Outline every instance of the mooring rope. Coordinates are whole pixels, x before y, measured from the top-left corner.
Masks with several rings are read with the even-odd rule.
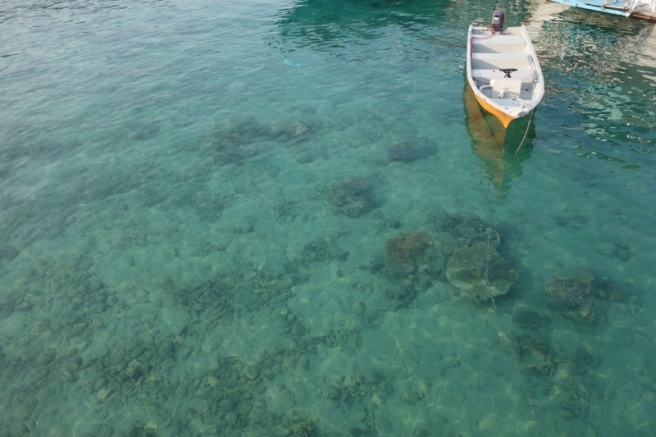
[[[541,427],[536,415],[533,401],[527,388],[523,372],[521,368],[520,358],[514,346],[513,340],[502,321],[497,308],[494,296],[490,294],[492,304],[495,315],[504,335],[509,343],[514,361],[518,372],[521,386],[530,409],[533,421],[537,429],[537,433],[538,437],[542,437]],[[485,277],[486,285],[490,290],[489,272],[489,268],[491,249],[491,244],[492,220],[495,184],[491,184],[491,193],[488,212],[487,241],[487,252],[485,268]],[[518,152],[522,148],[527,137],[532,119],[533,112],[531,112],[525,133],[519,145],[513,154],[504,164],[504,168],[510,161],[516,157]]]
[[[529,112],[529,117],[526,130],[521,141],[519,145],[515,151],[512,158],[511,159],[515,157],[523,145],[527,137],[529,131],[530,125],[532,121],[533,111]],[[508,162],[510,161],[509,159]]]

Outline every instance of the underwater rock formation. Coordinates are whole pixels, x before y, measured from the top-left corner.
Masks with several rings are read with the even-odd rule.
[[[516,272],[508,262],[499,255],[492,245],[488,246],[485,242],[479,242],[470,247],[466,246],[456,251],[448,261],[446,274],[452,284],[461,289],[462,296],[484,299],[506,294],[513,283],[517,280],[518,276]]]
[[[320,392],[323,398],[330,400],[336,406],[343,406],[348,407],[349,411],[353,411],[355,405],[360,405],[359,409],[364,423],[373,419],[369,412],[385,405],[387,400],[394,391],[390,376],[375,369],[368,368],[361,372],[350,372],[330,374],[325,374]],[[374,435],[367,432],[359,435]]]
[[[517,338],[519,358],[523,366],[536,374],[545,376],[553,374],[557,364],[556,355],[548,343],[543,339],[535,335],[525,334]]]
[[[574,322],[583,322],[590,326],[599,324],[605,314],[604,307],[597,298],[608,301],[622,300],[622,294],[617,284],[605,278],[601,280],[594,280],[594,272],[590,267],[580,266],[564,274],[557,274],[555,278],[545,282],[545,292],[557,301],[574,310],[564,315]]]
[[[272,139],[286,148],[298,164],[305,164],[310,163],[320,158],[327,158],[330,154],[324,149],[317,150],[313,147],[308,147],[305,143],[322,127],[323,122],[320,118],[306,114],[314,112],[308,108],[304,110],[299,111],[299,118],[292,118],[287,114],[285,119],[276,121],[272,124],[271,131]]]
[[[243,116],[215,124],[208,134],[203,144],[202,148],[212,154],[217,165],[236,164],[241,165],[249,158],[254,156],[272,143],[283,143],[287,146],[293,146],[305,140],[321,126],[321,120],[313,118],[293,121],[285,120],[276,122],[271,125],[264,124],[253,117]]]
[[[553,279],[549,281],[545,284],[545,292],[555,299],[563,303],[568,306],[573,307],[579,306],[584,304],[584,299],[589,295],[592,288],[592,283],[594,276],[592,269],[585,267],[577,267],[571,274],[563,275],[558,275]]]
[[[332,205],[335,212],[343,214],[349,217],[355,218],[377,207],[377,202],[373,191],[374,185],[370,178],[364,177],[348,177],[339,181],[324,188],[328,202]]]
[[[347,259],[350,254],[348,251],[344,251],[337,243],[334,237],[331,239],[319,238],[305,245],[301,254],[301,258],[305,263],[318,262],[331,262],[335,260],[339,260],[342,261]]]
[[[304,117],[303,119],[295,120],[282,120],[274,123],[271,129],[272,136],[278,141],[287,143],[289,145],[294,145],[304,140],[321,128],[323,123],[321,119],[314,117]]]
[[[256,155],[257,151],[253,144],[258,141],[269,139],[272,137],[272,130],[267,126],[258,122],[254,117],[247,117],[240,119],[227,121],[216,124],[208,135],[202,148],[208,150],[214,155],[215,164],[220,165],[233,164],[242,164],[248,158]]]
[[[391,309],[395,310],[409,304],[416,296],[418,291],[428,289],[435,279],[443,273],[444,262],[445,258],[441,247],[435,245],[433,240],[426,232],[415,232],[403,233],[387,241],[385,246],[386,252],[382,269],[385,275],[394,284],[386,290],[386,297],[388,298]]]
[[[430,213],[429,220],[436,230],[441,236],[439,239],[448,245],[452,253],[453,252],[464,246],[473,246],[479,243],[489,244],[493,248],[498,250],[501,245],[502,239],[501,235],[504,234],[504,240],[510,235],[517,233],[516,228],[501,223],[493,226],[488,220],[483,220],[474,213],[466,212],[451,214],[443,210],[437,210]]]
[[[513,320],[516,325],[522,329],[533,330],[537,330],[541,328],[550,324],[551,320],[549,316],[531,310],[521,309],[514,315]]]
[[[388,240],[386,244],[387,256],[392,259],[406,259],[416,261],[421,257],[425,248],[432,245],[433,242],[429,235],[424,232],[409,232],[411,233],[401,234],[397,237]]]
[[[389,300],[389,305],[388,305],[391,310],[396,310],[405,306],[412,302],[415,298],[417,294],[415,289],[412,285],[408,284],[406,285],[395,285],[386,290],[386,296]]]
[[[318,427],[316,423],[312,419],[306,418],[305,419],[301,419],[293,423],[288,430],[291,436],[296,437],[314,437],[320,435]]]
[[[471,246],[481,242],[489,243],[492,247],[496,248],[500,245],[501,239],[500,234],[490,224],[485,222],[476,216],[471,214],[459,214],[455,215],[448,215],[443,226],[451,232],[462,245],[467,246]]]
[[[577,316],[571,321],[578,322],[582,321],[587,325],[597,325],[604,314],[604,309],[602,305],[597,304],[596,296],[590,292],[594,290],[600,299],[607,300],[617,300],[622,298],[619,288],[615,283],[606,279],[599,281],[594,281],[594,273],[591,268],[582,266],[576,268],[565,274],[559,274],[553,279],[545,283],[545,292],[558,301],[575,310],[575,312],[564,315],[568,317]]]
[[[593,287],[597,294],[600,299],[611,301],[620,300],[623,296],[620,290],[619,285],[614,282],[604,278],[599,281],[593,281]]]
[[[628,261],[635,256],[634,252],[632,250],[629,246],[619,244],[615,244],[611,255],[625,262]]]
[[[388,277],[393,280],[406,278],[417,270],[418,264],[422,257],[425,249],[433,244],[432,240],[425,232],[409,232],[411,233],[402,234],[387,241],[385,247],[386,247],[385,270]]]
[[[399,219],[388,212],[381,210],[377,210],[372,212],[371,217],[373,221],[371,225],[374,229],[380,232],[385,232],[400,228],[403,225]]]
[[[394,145],[387,149],[387,153],[389,161],[410,162],[433,155],[437,152],[437,147],[429,141],[416,140],[414,141],[405,141]]]
[[[289,139],[296,138],[301,136],[309,132],[310,128],[307,124],[302,121],[291,122],[290,120],[285,122],[277,123],[272,130],[274,135],[284,138]]]

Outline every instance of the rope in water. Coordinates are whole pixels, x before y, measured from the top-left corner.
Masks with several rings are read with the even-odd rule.
[[[533,421],[537,429],[537,433],[538,437],[542,436],[541,428],[536,416],[534,404],[526,385],[524,375],[521,368],[520,359],[516,350],[513,345],[513,341],[509,333],[505,327],[498,312],[494,296],[490,295],[495,315],[504,335],[509,343],[512,354],[519,376],[521,386],[530,409]],[[488,214],[487,239],[487,252],[485,270],[485,276],[486,286],[490,289],[489,274],[489,266],[491,249],[490,245],[492,228],[492,220],[494,196],[494,191],[495,187],[492,183]],[[525,133],[519,145],[511,158],[504,163],[504,167],[513,159],[514,159],[526,140],[532,119],[533,112],[531,112]]]

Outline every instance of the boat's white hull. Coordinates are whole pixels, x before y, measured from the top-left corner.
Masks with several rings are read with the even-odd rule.
[[[474,92],[477,100],[485,110],[493,114],[507,127],[513,120],[528,115],[540,102],[544,93],[544,78],[536,54],[525,26],[505,28],[503,32],[492,32],[489,28],[470,26],[468,33],[467,78],[470,86]],[[507,73],[501,70],[513,70]]]
[[[656,0],[552,0],[564,5],[600,12],[627,17],[634,17],[652,21],[656,21]]]

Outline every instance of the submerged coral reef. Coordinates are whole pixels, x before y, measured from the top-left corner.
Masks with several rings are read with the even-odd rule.
[[[450,282],[459,289],[462,296],[484,300],[506,294],[514,282],[519,278],[515,269],[498,251],[501,244],[501,235],[491,224],[484,221],[474,214],[466,213],[458,214],[443,214],[432,217],[438,228],[447,231],[453,239],[455,247],[452,248],[452,253],[446,265],[446,275]]]
[[[576,307],[588,305],[594,297],[609,301],[614,301],[622,299],[623,295],[618,284],[606,278],[599,280],[595,280],[595,275],[593,269],[585,266],[579,266],[565,273],[559,273],[552,279],[545,283],[545,292],[557,301],[561,302],[570,307]],[[594,290],[594,294],[590,293]]]
[[[279,143],[289,148],[293,148],[310,137],[321,126],[322,122],[316,119],[279,120],[269,124],[263,122],[252,116],[242,116],[216,122],[208,133],[202,145],[202,149],[209,152],[217,165],[235,164],[240,165],[245,163],[248,159],[257,155],[262,151],[268,148],[269,143]],[[301,152],[291,151],[297,154]]]
[[[416,139],[411,141],[403,141],[392,146],[387,149],[387,156],[389,161],[410,162],[434,155],[437,151],[437,146],[429,141],[420,139]]]
[[[236,164],[243,164],[246,159],[257,154],[258,150],[256,146],[257,142],[264,141],[271,138],[272,132],[271,128],[261,123],[253,117],[245,117],[237,119],[216,123],[212,129],[208,134],[203,145],[203,149],[210,151],[217,165]]]
[[[592,289],[592,283],[594,276],[592,269],[585,267],[575,268],[572,273],[565,275],[558,274],[555,278],[548,281],[545,285],[545,290],[548,295],[570,307],[575,307],[583,304],[585,299],[589,294]]]
[[[386,295],[393,309],[405,306],[415,298],[418,291],[427,289],[433,281],[442,275],[445,257],[440,245],[434,245],[434,240],[425,232],[414,231],[406,233],[402,233],[388,240],[385,245],[385,254],[381,269],[385,276],[393,283],[387,290]]]
[[[600,299],[611,301],[615,301],[623,299],[623,295],[618,284],[606,278],[604,278],[598,281],[593,281],[592,285],[594,290]]]
[[[454,236],[462,246],[471,246],[479,242],[489,243],[493,248],[498,248],[501,242],[501,237],[498,231],[493,227],[491,223],[487,223],[475,215],[466,213],[449,215],[441,220],[441,225],[444,229],[448,229]]]
[[[337,182],[330,184],[323,188],[327,200],[332,206],[335,212],[354,218],[359,216],[376,208],[378,204],[374,191],[374,182],[373,178],[365,177],[347,177]]]
[[[394,301],[406,302],[414,299],[418,289],[425,289],[431,281],[443,277],[444,271],[449,282],[459,289],[462,296],[485,300],[507,293],[511,286],[518,278],[518,274],[511,264],[499,254],[498,250],[501,240],[500,234],[490,225],[486,224],[476,216],[468,214],[460,215],[443,214],[439,216],[431,216],[431,222],[435,223],[437,232],[433,238],[425,231],[414,231],[400,234],[385,243],[384,273],[395,285],[388,290],[387,296]]]
[[[446,274],[452,284],[459,288],[463,296],[482,299],[487,299],[506,294],[513,283],[517,280],[518,276],[516,272],[508,262],[500,256],[494,248],[480,241],[472,246],[467,246],[457,250],[449,260],[447,267]]]
[[[557,302],[573,310],[564,314],[574,322],[582,321],[587,325],[598,325],[600,319],[605,313],[605,307],[602,301],[616,301],[622,299],[623,295],[618,284],[606,278],[595,280],[595,275],[592,268],[585,266],[581,266],[556,274],[554,278],[546,282],[544,288],[545,292]]]
[[[425,248],[432,245],[433,242],[429,235],[424,232],[409,232],[411,233],[402,234],[387,241],[385,246],[387,251],[387,258],[389,259],[417,261],[421,256]]]
[[[386,242],[385,271],[387,277],[396,282],[403,282],[411,284],[415,283],[424,276],[435,278],[442,274],[443,256],[439,247],[433,247],[433,240],[427,233],[414,231],[400,234],[396,237],[390,239]]]

